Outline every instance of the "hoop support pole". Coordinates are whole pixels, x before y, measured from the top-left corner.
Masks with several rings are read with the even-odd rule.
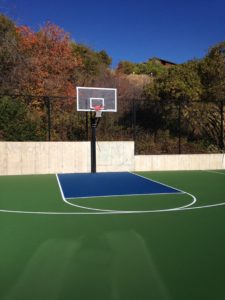
[[[91,140],[91,173],[96,173],[96,131],[97,123],[97,119],[96,117],[92,117],[91,120],[91,129],[92,133]]]

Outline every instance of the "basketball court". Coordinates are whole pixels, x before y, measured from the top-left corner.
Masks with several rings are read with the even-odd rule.
[[[225,279],[225,237],[224,233],[225,223],[225,170],[138,172],[98,172],[96,157],[96,131],[103,113],[117,112],[117,89],[110,89],[77,87],[77,110],[86,112],[90,115],[91,136],[91,173],[66,173],[39,175],[0,176],[0,238],[1,242],[0,253],[0,299],[9,300],[54,300],[58,299],[127,300],[200,300],[225,299],[224,283]]]
[[[0,212],[1,228],[0,235],[1,241],[0,256],[1,280],[0,299],[161,299],[223,299],[225,295],[224,287],[225,249],[224,229],[225,225],[225,170],[207,171],[147,172],[135,174],[128,173],[114,174],[99,174],[99,180],[90,177],[97,174],[38,175],[28,176],[0,176]],[[81,194],[72,196],[68,191],[67,186],[72,177],[74,184],[82,185]],[[133,180],[141,184],[136,195],[132,189]],[[125,183],[120,178],[127,178],[126,194],[120,192]],[[109,192],[107,186],[110,182],[113,189]],[[84,194],[85,190],[92,191],[92,194]],[[152,189],[152,192],[146,191],[146,187]],[[100,191],[101,195],[96,196],[96,191]],[[93,183],[92,190],[87,188]]]

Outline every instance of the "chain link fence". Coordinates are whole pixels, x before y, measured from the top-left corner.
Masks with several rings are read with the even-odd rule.
[[[97,131],[97,140],[106,141],[135,140],[135,154],[166,154],[189,153],[217,153],[224,151],[224,133],[225,129],[224,118],[224,101],[209,101],[205,102],[189,101],[175,101],[171,100],[165,101],[136,100],[118,99],[118,113],[104,113],[99,124]],[[12,95],[0,95],[0,141],[88,141],[91,137],[91,132],[90,113],[86,112],[77,112],[76,107],[76,98],[72,97],[36,96]]]

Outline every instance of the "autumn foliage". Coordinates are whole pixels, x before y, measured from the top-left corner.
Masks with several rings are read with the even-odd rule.
[[[56,25],[48,23],[38,32],[33,32],[29,27],[25,26],[17,27],[17,32],[19,36],[20,43],[19,44],[19,50],[22,60],[17,72],[21,80],[19,88],[24,91],[30,94],[41,95],[50,95],[73,96],[75,95],[75,89],[74,84],[72,81],[74,69],[82,65],[82,62],[80,58],[73,55],[69,35]]]
[[[225,58],[225,40],[211,48],[205,58],[177,65],[173,64],[168,68],[160,63],[164,60],[153,58],[141,63],[135,63],[127,61],[120,62],[115,70],[110,67],[112,59],[104,50],[95,51],[88,46],[74,42],[68,33],[58,26],[49,22],[36,32],[27,26],[18,26],[6,16],[0,14],[0,140],[86,140],[89,135],[87,127],[89,122],[87,114],[76,113],[76,86],[86,86],[109,87],[118,89],[118,113],[102,119],[98,132],[102,139],[130,139],[135,132],[136,139],[136,149],[140,154],[149,153],[173,153],[177,151],[177,139],[190,153],[204,150],[217,151],[224,148],[224,129],[225,70],[224,66]],[[208,103],[216,100],[218,103]],[[178,131],[178,118],[180,127]]]

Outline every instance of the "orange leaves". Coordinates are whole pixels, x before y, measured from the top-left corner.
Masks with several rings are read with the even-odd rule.
[[[16,28],[16,31],[20,37],[20,46],[25,50],[31,49],[36,42],[37,40],[35,33],[28,27],[26,26],[21,26]]]
[[[75,55],[72,50],[70,37],[64,30],[55,25],[48,22],[45,26],[41,28],[39,32],[33,32],[28,26],[22,26],[17,28],[17,32],[20,38],[20,45],[19,49],[23,62],[20,67],[21,88],[25,89],[30,92],[40,95],[40,94],[57,95],[67,95],[71,96],[75,94],[75,84],[70,82],[75,69],[82,64],[81,58]]]

